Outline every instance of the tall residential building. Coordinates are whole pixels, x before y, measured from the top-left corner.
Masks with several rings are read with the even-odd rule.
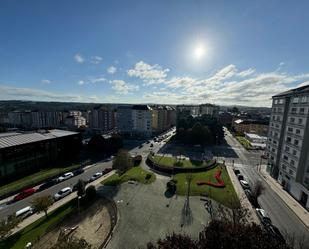
[[[153,106],[152,109],[152,131],[156,133],[159,133],[168,129],[176,125],[176,113],[175,109],[169,106],[163,106],[159,105],[161,106]]]
[[[132,135],[133,130],[132,111],[132,106],[130,105],[119,105],[117,108],[116,117],[117,122],[116,123],[117,129],[121,135]]]
[[[32,118],[31,111],[13,111],[8,113],[8,119],[9,123],[15,127],[26,127],[28,128],[32,126]]]
[[[309,85],[305,86],[281,93],[273,97],[271,118],[270,122],[267,146],[268,164],[268,170],[272,177],[278,180],[287,191],[305,207],[309,209],[309,202],[308,198],[309,192],[309,124],[308,120],[309,116]]]
[[[63,125],[63,117],[62,112],[54,111],[47,111],[49,112],[41,111],[33,111],[32,113],[31,111],[32,127],[35,128],[42,128],[59,127],[62,123]]]
[[[147,105],[136,105],[132,106],[132,130],[134,134],[134,135],[144,137],[150,137],[152,134],[152,109]]]
[[[93,129],[99,129],[103,131],[109,131],[114,129],[116,125],[115,114],[115,112],[113,108],[111,108],[103,106],[98,106],[100,107],[97,107],[92,110],[91,111],[89,115],[89,127]]]
[[[209,115],[213,117],[217,117],[219,113],[219,106],[214,105],[210,104],[203,104],[199,106],[200,110],[199,111],[199,115]]]

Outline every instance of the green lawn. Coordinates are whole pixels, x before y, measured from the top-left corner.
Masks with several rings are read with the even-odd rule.
[[[21,179],[8,184],[0,187],[0,196],[6,195],[6,194],[23,189],[29,186],[37,184],[47,179],[57,175],[77,168],[80,167],[80,163],[75,165],[63,168],[57,168],[45,169],[40,171],[36,173],[25,177]]]
[[[204,172],[196,173],[192,173],[192,180],[190,190],[190,195],[193,196],[204,194],[206,194],[219,203],[231,208],[238,207],[239,205],[239,201],[237,195],[231,182],[225,166],[217,166],[217,167],[208,171]],[[216,183],[216,179],[214,177],[215,172],[222,167],[222,172],[221,177],[225,184],[225,188],[218,188],[206,185],[197,186],[196,182],[201,180],[210,181]],[[188,190],[187,185],[186,177],[187,173],[182,173],[174,175],[173,179],[177,181],[177,194],[182,195],[186,195]]]
[[[76,199],[74,199],[50,213],[46,220],[45,216],[41,218],[35,222],[24,228],[24,229],[9,237],[5,240],[0,242],[0,248],[11,249],[23,249],[28,242],[35,242],[39,237],[43,236],[48,229],[52,228],[60,222],[68,215],[76,209]]]
[[[102,184],[107,185],[113,186],[118,185],[122,183],[130,180],[134,180],[144,184],[149,184],[155,181],[156,177],[154,176],[156,175],[151,172],[147,171],[138,166],[139,167],[134,167],[129,170],[125,173],[120,176],[116,173],[101,182]],[[146,179],[146,175],[149,174],[152,176],[148,179]]]
[[[244,148],[249,149],[253,148],[252,147],[250,142],[244,137],[240,136],[236,136],[236,138],[238,141],[238,142],[242,144]]]
[[[200,167],[204,166],[204,163],[200,161],[183,159],[184,160],[177,160],[176,158],[172,157],[162,156],[156,155],[152,157],[152,159],[153,161],[158,164],[167,167],[172,167],[174,166],[188,168]]]

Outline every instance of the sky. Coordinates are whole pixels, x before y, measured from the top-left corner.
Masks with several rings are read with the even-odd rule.
[[[0,1],[0,100],[30,100],[111,103],[199,104],[206,103],[224,105],[271,106],[271,96],[291,88],[309,84],[309,24],[309,1],[271,0],[248,1],[166,0],[110,0],[90,1],[77,0],[67,1],[31,0],[27,1],[4,0]]]

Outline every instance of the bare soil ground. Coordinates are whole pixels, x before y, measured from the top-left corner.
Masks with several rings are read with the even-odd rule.
[[[83,238],[95,249],[99,247],[103,242],[107,236],[111,226],[111,219],[107,201],[103,199],[99,199],[94,203],[86,210],[82,212],[78,215],[74,215],[66,219],[58,226],[50,232],[43,236],[39,242],[35,244],[35,249],[48,249],[55,244],[58,238],[61,229],[71,228],[77,226],[79,227],[72,233],[75,237],[79,238]]]

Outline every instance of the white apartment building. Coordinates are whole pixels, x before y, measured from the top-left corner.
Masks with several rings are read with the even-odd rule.
[[[133,106],[132,107],[132,130],[135,135],[145,137],[150,137],[152,134],[152,109],[147,105],[135,105]]]
[[[271,175],[297,200],[305,207],[309,210],[309,124],[308,120],[309,116],[309,85],[298,88],[273,96],[272,110],[267,144],[268,163],[269,165],[268,169]]]

